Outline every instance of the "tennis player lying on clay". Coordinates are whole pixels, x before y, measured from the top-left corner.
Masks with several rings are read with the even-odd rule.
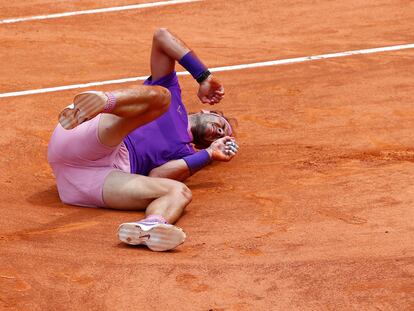
[[[191,191],[181,182],[213,161],[229,161],[237,154],[238,147],[232,135],[232,127],[226,118],[218,113],[206,111],[188,115],[181,99],[181,91],[175,71],[176,60],[189,71],[199,84],[198,95],[202,103],[213,105],[220,102],[224,95],[223,87],[191,50],[178,38],[165,29],[159,29],[154,33],[151,57],[151,76],[140,86],[108,92],[87,91],[76,95],[72,103],[59,114],[59,123],[55,129],[48,147],[48,160],[55,175],[60,198],[64,203],[81,206],[102,207],[124,210],[146,210],[146,217],[140,221],[121,224],[118,231],[119,240],[132,245],[144,244],[154,251],[170,250],[183,243],[186,237],[182,229],[174,225],[192,198]],[[200,150],[195,151],[193,144]]]

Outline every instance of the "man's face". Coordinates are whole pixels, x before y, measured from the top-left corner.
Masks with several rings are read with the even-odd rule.
[[[213,112],[203,111],[201,114],[201,119],[203,123],[204,132],[202,136],[203,140],[210,143],[216,140],[225,136],[232,136],[232,131],[231,126],[226,119],[218,114]]]

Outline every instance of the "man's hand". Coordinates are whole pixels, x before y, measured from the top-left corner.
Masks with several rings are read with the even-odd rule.
[[[198,95],[202,103],[207,103],[211,105],[213,105],[220,102],[221,100],[224,96],[224,89],[221,83],[212,75],[210,75],[206,80],[201,83],[199,88]]]
[[[239,148],[235,141],[236,140],[232,137],[226,136],[215,141],[206,149],[209,153],[213,161],[222,161],[226,162],[231,160],[237,153]]]

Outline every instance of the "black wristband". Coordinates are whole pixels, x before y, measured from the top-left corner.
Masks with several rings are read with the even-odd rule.
[[[211,74],[211,73],[208,69],[206,70],[196,78],[196,81],[200,84],[206,80]]]

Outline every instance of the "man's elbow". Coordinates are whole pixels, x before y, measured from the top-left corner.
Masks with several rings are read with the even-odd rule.
[[[153,41],[157,43],[161,43],[165,41],[165,39],[170,33],[168,29],[166,28],[157,28],[159,29],[155,30],[153,37]]]

